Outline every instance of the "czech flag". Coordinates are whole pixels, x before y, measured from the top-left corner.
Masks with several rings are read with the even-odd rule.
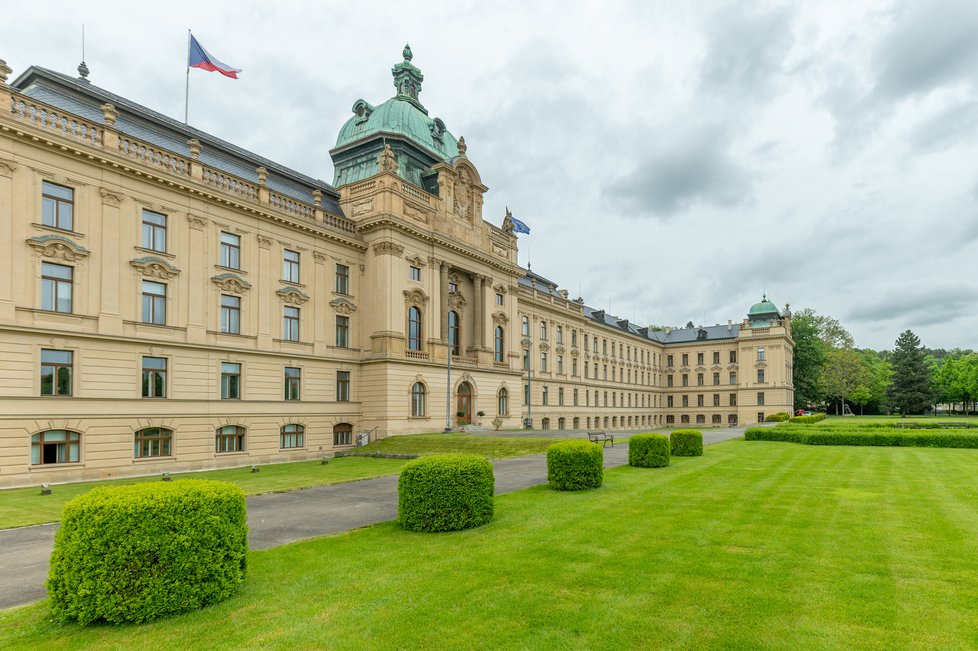
[[[227,77],[237,79],[241,69],[236,69],[222,62],[211,54],[191,35],[190,38],[188,63],[189,67],[199,68],[208,71],[216,71]]]

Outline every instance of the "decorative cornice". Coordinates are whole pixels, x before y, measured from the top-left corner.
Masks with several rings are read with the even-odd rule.
[[[429,299],[420,289],[412,289],[410,290],[404,290],[403,294],[405,298],[405,304],[412,305],[419,307],[425,307]]]
[[[154,256],[146,256],[130,260],[130,265],[132,266],[144,276],[158,278],[163,280],[167,280],[180,273],[180,270],[165,260]]]
[[[107,205],[115,206],[119,206],[124,199],[124,195],[118,192],[102,187],[99,190],[103,203]]]
[[[250,289],[251,284],[236,274],[228,273],[222,273],[212,277],[212,281],[223,291],[228,291],[236,293],[242,293]]]
[[[207,218],[199,215],[191,214],[187,214],[187,219],[189,223],[191,228],[197,230],[203,230],[208,222]]]
[[[302,305],[307,302],[310,298],[309,296],[297,288],[293,287],[283,287],[276,291],[276,293],[285,303],[293,305]]]
[[[401,257],[404,251],[404,247],[392,241],[382,241],[373,245],[373,250],[375,255],[391,255]]]
[[[25,241],[40,255],[45,257],[62,259],[66,261],[75,261],[89,255],[90,251],[84,247],[65,237],[58,235],[42,235],[29,238]]]
[[[339,297],[333,300],[328,304],[338,313],[342,315],[349,315],[356,311],[357,307],[353,302],[345,298]]]
[[[408,256],[404,259],[408,262],[418,267],[422,267],[426,266],[425,260],[421,256],[415,255],[413,256]]]

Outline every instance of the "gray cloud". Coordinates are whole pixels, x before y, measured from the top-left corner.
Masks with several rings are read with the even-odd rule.
[[[866,321],[897,320],[914,325],[925,325],[950,321],[958,317],[973,313],[975,303],[978,299],[978,287],[955,282],[934,286],[929,278],[914,284],[888,288],[851,309],[845,317],[858,322]]]
[[[910,144],[917,152],[926,153],[943,150],[954,145],[973,142],[978,140],[978,100],[972,100],[947,107],[916,127],[910,134]]]
[[[628,215],[668,217],[699,203],[717,206],[730,207],[743,203],[751,197],[751,183],[748,171],[731,153],[731,135],[724,126],[715,123],[696,126],[691,128],[680,125],[644,136],[641,140],[655,144],[639,152],[638,164],[633,171],[608,186],[607,196],[614,199]]]

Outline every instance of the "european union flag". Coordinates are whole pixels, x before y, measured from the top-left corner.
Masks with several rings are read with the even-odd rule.
[[[510,218],[513,224],[513,233],[521,233],[530,234],[530,228],[526,224],[515,218],[511,217]]]

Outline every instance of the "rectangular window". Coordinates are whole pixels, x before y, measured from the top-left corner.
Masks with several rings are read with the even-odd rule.
[[[689,396],[687,395],[682,395],[682,407],[688,407],[689,405]]]
[[[73,231],[73,189],[44,181],[42,181],[42,224],[67,231]]]
[[[607,341],[606,339],[602,339],[602,354],[607,355]]]
[[[700,352],[698,353],[697,354],[697,365],[703,365],[704,363],[704,353]]]
[[[285,367],[284,380],[284,399],[290,401],[296,401],[300,400],[301,381],[301,369],[294,367]]]
[[[142,322],[150,324],[161,325],[166,325],[166,296],[167,284],[144,280],[142,283]]]
[[[349,266],[338,264],[336,266],[335,291],[337,293],[347,295],[349,294]]]
[[[765,373],[764,369],[758,369],[757,372],[757,383],[761,384],[766,382],[765,381]]]
[[[530,368],[530,357],[529,350],[525,349],[523,351],[523,369],[529,372]]]
[[[697,376],[697,385],[699,386],[703,386],[704,384],[704,374],[702,373],[698,373]]]
[[[578,341],[578,333],[576,329],[571,330],[571,346],[573,347],[577,347]]]
[[[720,383],[720,373],[718,372],[714,372],[713,375],[713,384],[715,385],[719,385]]]
[[[548,337],[547,330],[547,321],[541,321],[540,326],[540,337],[541,341],[546,341]]]
[[[346,316],[337,315],[336,318],[335,334],[336,346],[339,347],[345,348],[349,347],[349,331],[350,317]]]
[[[737,363],[737,352],[735,351],[730,351],[729,358],[729,363],[734,364],[732,363]]]
[[[758,406],[762,406],[766,403],[764,402],[765,398],[764,392],[758,392],[757,395],[757,404]]]
[[[563,355],[558,355],[557,358],[557,373],[559,374],[563,374],[564,372],[563,359]]]
[[[572,376],[576,377],[577,375],[578,377],[578,362],[577,358],[572,358]]]
[[[409,280],[421,282],[421,270],[419,267],[411,265],[413,266],[409,266]]]
[[[502,294],[496,292],[495,297],[495,304],[498,306],[502,306],[504,303],[504,298]]]
[[[522,316],[522,321],[521,334],[525,337],[529,337],[530,333],[529,318],[528,316]]]
[[[523,405],[529,405],[530,388],[529,384],[523,384]]]
[[[166,398],[166,386],[167,362],[166,358],[154,357],[142,357],[141,394],[143,398]]]
[[[685,373],[683,373],[681,377],[682,381],[682,386],[689,386],[689,375]]]
[[[241,298],[234,296],[221,294],[220,327],[222,333],[240,334],[240,312]]]
[[[732,406],[737,406],[737,395],[736,393],[732,393],[730,394],[729,395],[729,405]]]
[[[672,395],[668,395],[670,396],[667,396],[667,407],[671,408],[674,407],[674,398]]]
[[[547,352],[542,350],[541,355],[541,372],[547,372],[548,369],[547,364]]]
[[[542,405],[547,406],[549,403],[549,392],[548,388],[545,384],[542,388]]]
[[[336,378],[336,400],[339,402],[346,402],[350,401],[350,371],[337,371]]]
[[[713,352],[713,364],[720,364],[720,352]]]
[[[765,350],[763,347],[759,347],[758,349],[757,347],[757,361],[764,361],[765,359]]]
[[[449,293],[452,294],[458,293],[458,284],[455,282],[449,282]]]
[[[713,394],[713,406],[715,406],[719,407],[720,405],[720,394]]]
[[[578,406],[579,395],[579,391],[577,388],[573,389],[573,406]]]
[[[674,363],[674,357],[672,354],[668,354],[670,355],[667,355],[667,366],[669,367],[673,367]]]
[[[72,396],[73,357],[73,352],[69,351],[42,349],[41,354],[41,396]]]
[[[220,239],[220,265],[229,268],[236,269],[240,269],[240,244],[241,240],[240,236],[224,232],[221,232]]]
[[[240,399],[241,393],[241,363],[235,363],[221,362],[221,400],[236,400]]]
[[[563,329],[561,325],[556,325],[556,343],[563,344]]]
[[[564,389],[565,388],[562,387],[558,388],[558,405],[563,407],[564,403]]]
[[[167,248],[167,217],[166,215],[143,209],[142,213],[141,234],[141,244],[142,248],[160,252],[166,252]]]
[[[734,370],[729,373],[729,384],[736,384],[737,382],[737,374]]]
[[[42,278],[41,309],[46,310],[67,313],[71,313],[73,308],[73,267],[42,262]]]
[[[286,249],[283,253],[283,280],[292,283],[300,284],[300,253]]]
[[[674,385],[674,377],[672,374],[668,374],[670,375],[667,375],[667,387],[673,387]]]
[[[701,407],[705,406],[704,395],[702,394],[698,394],[697,397],[697,407]]]
[[[681,362],[682,366],[688,366],[689,361],[688,360],[688,355],[687,353],[683,353],[681,357]]]
[[[300,309],[296,307],[288,306],[283,307],[283,340],[290,341],[299,341],[300,337]]]

